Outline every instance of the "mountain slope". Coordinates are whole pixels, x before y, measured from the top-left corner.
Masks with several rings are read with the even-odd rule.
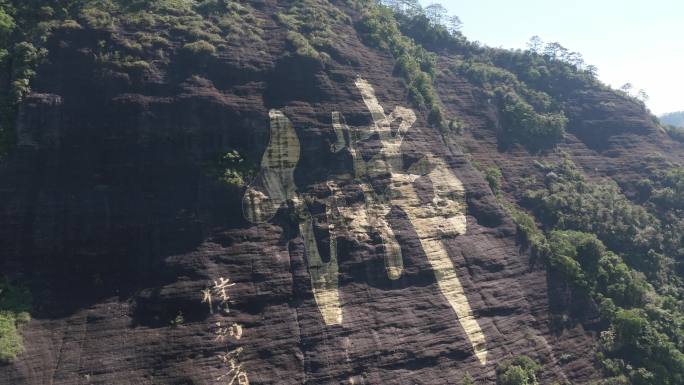
[[[529,249],[515,211],[518,204],[537,215],[541,229],[553,231],[526,197],[526,190],[544,190],[553,166],[570,158],[590,182],[615,181],[630,201],[652,209],[640,190],[651,171],[682,164],[682,144],[672,141],[638,102],[601,86],[582,71],[535,82],[509,63],[532,66],[453,37],[418,33],[435,27],[420,28],[369,2],[299,2],[74,1],[62,10],[23,17],[29,10],[15,9],[16,21],[49,23],[45,55],[24,96],[4,95],[3,104],[14,106],[13,145],[0,165],[0,267],[10,281],[31,289],[33,320],[20,327],[25,352],[0,367],[0,384],[80,383],[161,384],[249,383],[254,384],[458,384],[467,373],[480,383],[492,383],[515,356],[526,355],[539,362],[538,381],[587,384],[610,375],[600,369],[598,337],[611,326],[594,298],[581,293],[552,263],[553,258]],[[654,247],[666,266],[652,273],[677,294],[676,255]],[[474,75],[484,65],[499,70],[484,82]],[[4,67],[3,79],[18,76],[13,63]],[[498,188],[489,175],[494,165],[502,174]],[[653,205],[653,216],[680,215]],[[529,112],[529,119],[520,125],[518,111]],[[650,189],[660,191],[665,180],[657,179]]]

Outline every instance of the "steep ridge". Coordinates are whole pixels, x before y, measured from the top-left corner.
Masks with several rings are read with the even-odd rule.
[[[554,279],[520,244],[516,227],[475,165],[495,165],[502,170],[504,197],[515,202],[522,194],[520,178],[545,175],[533,162],[558,162],[566,152],[591,178],[612,177],[629,193],[646,159],[682,163],[682,148],[628,102],[597,91],[570,96],[565,111],[569,119],[568,131],[557,148],[534,155],[519,145],[499,151],[497,111],[470,81],[449,71],[451,53],[439,55],[435,85],[446,115],[460,118],[467,126],[462,135],[446,134],[428,122],[428,110],[413,106],[391,55],[372,47],[357,33],[358,9],[346,2],[315,2],[327,12],[349,15],[330,22],[336,35],[327,60],[301,54],[280,15],[293,6],[289,2],[250,1],[250,25],[259,25],[258,39],[228,39],[213,52],[190,49],[182,34],[174,32],[162,46],[137,52],[129,42],[140,37],[132,24],[93,26],[81,13],[79,25],[55,28],[48,40],[49,56],[32,82],[32,92],[20,104],[16,126],[17,147],[0,166],[0,266],[4,274],[28,283],[33,294],[32,321],[22,328],[25,351],[0,369],[1,384],[457,384],[467,372],[480,384],[495,384],[498,364],[522,354],[541,363],[540,383],[568,381],[583,385],[601,377],[594,358],[600,323],[597,310],[584,311],[571,326],[553,327],[554,310],[572,305]],[[224,184],[214,174],[218,158],[235,150],[249,169],[244,183]],[[103,50],[138,56],[148,65],[111,66],[101,59]],[[597,102],[613,102],[615,110],[597,111]]]

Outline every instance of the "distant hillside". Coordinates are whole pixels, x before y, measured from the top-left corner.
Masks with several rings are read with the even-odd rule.
[[[664,114],[659,117],[662,123],[670,125],[677,127],[684,127],[684,111],[679,111],[677,112],[673,112]]]

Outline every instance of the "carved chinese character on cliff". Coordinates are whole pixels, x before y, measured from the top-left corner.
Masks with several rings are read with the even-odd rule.
[[[240,340],[242,338],[243,330],[242,326],[236,323],[229,326],[220,322],[216,322],[216,328],[214,332],[216,336],[215,341],[224,342],[227,337],[231,337],[236,340]]]
[[[249,379],[246,371],[242,369],[242,366],[239,362],[239,356],[242,352],[243,348],[237,348],[237,349],[230,351],[225,354],[219,355],[219,358],[229,371],[216,378],[216,381],[222,381],[227,380],[226,385],[249,385]]]
[[[214,280],[212,287],[206,288],[201,291],[202,295],[202,303],[207,303],[209,307],[210,313],[213,314],[214,307],[213,304],[213,296],[215,295],[219,300],[219,304],[218,308],[226,313],[230,313],[229,304],[230,297],[226,289],[235,285],[235,283],[230,283],[230,279],[224,279],[223,277],[219,277],[218,281]]]
[[[314,233],[312,217],[294,182],[293,174],[300,157],[300,145],[296,132],[289,119],[281,111],[271,110],[269,114],[271,122],[271,138],[262,159],[260,174],[248,189],[243,200],[243,210],[246,218],[255,224],[270,221],[279,209],[289,203],[299,219],[299,228],[304,244],[314,297],[326,325],[343,324],[343,315],[338,286],[338,272],[336,238],[338,232],[344,231],[363,241],[373,232],[379,234],[384,246],[386,272],[389,279],[395,280],[401,277],[403,270],[403,256],[388,217],[392,207],[397,207],[405,213],[414,229],[435,275],[438,287],[455,313],[472,346],[477,357],[484,365],[487,354],[484,334],[475,317],[443,240],[466,233],[465,192],[463,185],[443,160],[432,154],[427,154],[407,170],[403,169],[401,146],[403,138],[416,121],[416,114],[408,108],[396,107],[388,116],[375,96],[374,88],[365,80],[358,77],[355,84],[374,122],[368,127],[350,127],[344,123],[340,112],[332,112],[332,123],[337,139],[332,148],[333,152],[348,151],[353,160],[353,169],[350,173],[331,177],[326,184],[332,193],[325,204],[330,238],[330,260],[325,264],[319,253]],[[338,186],[350,183],[356,185],[363,193],[363,202],[348,204]],[[361,155],[359,143],[372,137],[379,138],[380,145],[376,154],[366,161]],[[427,201],[419,195],[414,182],[420,178],[426,178],[432,183],[432,197]],[[383,190],[375,186],[376,180],[386,180]]]

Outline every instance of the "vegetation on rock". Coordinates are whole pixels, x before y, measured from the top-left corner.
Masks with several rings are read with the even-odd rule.
[[[500,169],[494,166],[493,166],[486,169],[484,173],[485,173],[485,178],[493,192],[497,194],[501,191],[502,183],[502,174]]]
[[[538,229],[532,217],[518,209],[509,206],[509,211],[523,237],[536,253],[546,261],[551,272],[564,276],[578,299],[586,296],[597,304],[602,319],[608,326],[602,334],[598,357],[609,378],[605,383],[645,384],[682,384],[684,380],[684,309],[681,305],[684,292],[681,277],[671,269],[681,262],[682,232],[668,230],[673,224],[660,218],[677,218],[678,226],[682,216],[671,212],[681,205],[681,169],[676,168],[661,175],[653,185],[649,198],[651,211],[629,201],[614,183],[596,184],[588,181],[568,158],[562,162],[552,167],[546,166],[546,186],[543,190],[528,191],[523,202],[536,213],[547,234]]]
[[[497,167],[486,168],[483,176],[515,222],[522,245],[529,246],[534,261],[545,261],[550,273],[563,278],[573,300],[589,302],[601,316],[597,358],[606,374],[605,384],[684,384],[684,169],[679,164],[653,171],[633,187],[637,196],[626,195],[616,182],[590,180],[568,159],[554,166],[539,165],[546,176],[543,187],[525,192],[517,205],[505,201],[502,171]],[[466,40],[459,31],[461,22],[436,4],[423,8],[415,1],[351,1],[357,10],[355,27],[369,45],[390,53],[395,61],[394,73],[404,81],[409,98],[426,114],[430,123],[444,131],[461,132],[465,124],[455,118],[450,120],[434,88],[438,77],[437,54],[447,52],[445,72],[468,80],[483,100],[490,100],[500,145],[519,143],[531,151],[550,148],[562,140],[570,123],[567,105],[572,95],[598,89],[622,99],[636,99],[626,90],[611,90],[596,79],[596,68],[583,62],[582,56],[556,43],[545,44],[538,38],[531,39],[527,50],[506,50],[484,47]],[[264,44],[266,18],[258,17],[263,11],[246,3],[224,0],[118,0],[20,1],[0,0],[0,80],[5,87],[0,88],[0,158],[14,145],[13,129],[19,104],[31,91],[31,84],[40,66],[50,58],[47,48],[50,34],[63,33],[98,32],[89,53],[93,61],[104,69],[127,74],[148,73],[179,55],[211,62],[230,53],[231,47]],[[340,56],[336,46],[337,25],[352,23],[352,18],[325,0],[302,0],[279,7],[272,21],[285,29],[283,36],[293,56],[328,63]],[[0,361],[10,361],[23,350],[19,327],[29,319],[31,299],[28,289],[0,280]],[[205,168],[210,177],[233,189],[242,188],[255,172],[241,154],[231,149]],[[499,385],[538,385],[539,364],[526,357],[517,357],[496,369]],[[663,117],[664,128],[674,139],[683,140],[682,112]],[[180,326],[186,321],[180,310],[169,326]],[[468,374],[462,383],[473,383]]]
[[[396,60],[395,71],[405,80],[410,98],[420,107],[426,108],[429,112],[429,119],[430,123],[442,129],[448,127],[438,99],[433,87],[433,82],[435,74],[436,56],[426,50],[412,39],[404,35],[400,29],[395,12],[389,7],[379,4],[368,3],[363,9],[363,17],[357,28],[371,44],[379,48],[390,52]]]
[[[48,54],[46,43],[50,35],[56,32],[78,31],[85,29],[96,31],[103,37],[93,49],[98,63],[115,71],[136,73],[148,71],[158,63],[166,63],[177,49],[199,56],[211,55],[224,51],[231,45],[254,45],[262,41],[262,20],[254,16],[254,10],[249,4],[226,0],[205,0],[197,1],[175,0],[150,1],[144,0],[73,0],[58,2],[47,0],[24,1],[0,0],[0,81],[11,86],[0,88],[0,157],[12,148],[14,143],[13,130],[18,104],[30,91],[31,82],[39,65],[47,60]]]
[[[17,355],[23,351],[23,341],[18,329],[24,324],[29,322],[30,318],[29,312],[31,307],[31,297],[30,292],[26,288],[19,285],[14,285],[5,279],[0,279],[0,362],[7,362],[13,360]]]
[[[526,356],[517,356],[510,362],[504,363],[499,365],[496,370],[497,376],[497,385],[539,385],[537,375],[541,368],[537,362]]]
[[[335,35],[333,28],[334,23],[350,23],[349,17],[325,1],[315,0],[305,0],[293,3],[285,12],[281,12],[276,15],[277,20],[288,29],[287,40],[297,55],[310,58],[322,62],[329,62],[331,53],[336,53],[334,45]]]
[[[208,167],[210,175],[211,175],[217,180],[227,186],[240,187],[244,186],[253,176],[255,172],[255,166],[245,161],[241,154],[234,149],[223,154],[215,163]]]

